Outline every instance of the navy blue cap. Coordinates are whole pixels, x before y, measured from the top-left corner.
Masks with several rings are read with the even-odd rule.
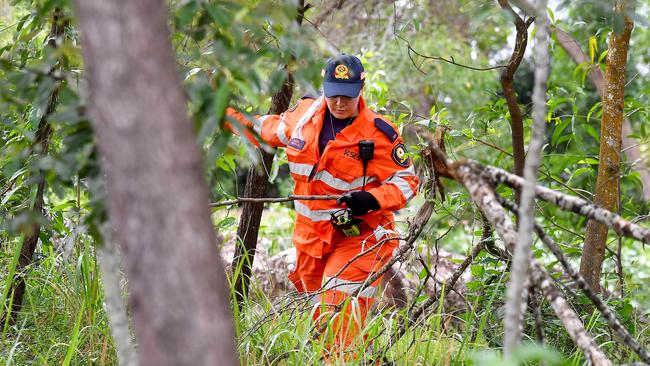
[[[323,86],[325,97],[342,96],[352,97],[353,98],[359,96],[365,76],[364,68],[361,62],[357,57],[351,55],[341,54],[333,58],[328,59],[324,71],[324,82]]]

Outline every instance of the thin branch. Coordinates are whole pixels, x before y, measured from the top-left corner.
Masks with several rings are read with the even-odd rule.
[[[452,55],[449,59],[439,56],[431,56],[425,55],[415,50],[411,45],[410,41],[396,33],[393,34],[397,39],[401,40],[406,43],[407,47],[408,55],[413,64],[421,73],[426,74],[421,68],[416,65],[410,53],[412,53],[424,59],[433,60],[437,60],[445,62],[453,65],[472,70],[477,71],[489,71],[508,67],[504,65],[499,65],[495,66],[482,68],[483,67],[477,67],[461,64],[456,62]]]
[[[298,200],[336,200],[341,196],[331,195],[290,195],[286,197],[272,198],[262,198],[240,197],[236,199],[212,203],[209,204],[209,207],[218,207],[234,205],[245,202],[254,202],[271,203],[286,202]]]
[[[442,295],[442,291],[448,291],[454,288],[457,282],[465,271],[478,255],[484,248],[486,241],[491,240],[491,238],[485,236],[485,230],[484,232],[484,238],[472,248],[470,253],[447,281],[445,281],[443,286],[433,295],[428,297],[418,308],[411,312],[405,321],[400,324],[397,333],[392,338],[390,344],[395,344],[398,339],[405,333],[409,322],[416,322],[423,312],[438,301]]]

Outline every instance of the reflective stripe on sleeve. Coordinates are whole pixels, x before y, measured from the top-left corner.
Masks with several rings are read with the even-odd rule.
[[[264,121],[270,117],[270,115],[264,115],[257,118],[253,119],[253,128],[254,130],[257,134],[261,135]]]
[[[282,114],[280,123],[278,126],[276,131],[276,135],[278,139],[283,145],[287,145],[289,141],[285,134],[286,126],[284,116]]]
[[[308,164],[304,164],[289,162],[289,168],[291,173],[298,175],[305,176],[309,176],[313,168],[313,165]]]
[[[340,209],[316,210],[310,210],[307,206],[302,203],[298,201],[294,201],[294,207],[296,212],[301,215],[306,217],[315,222],[318,221],[330,221],[332,213]]]
[[[363,185],[363,177],[358,178],[353,181],[349,183],[341,179],[335,177],[327,171],[320,171],[314,175],[313,180],[316,181],[316,180],[321,181],[326,184],[333,188],[344,191],[347,191],[362,187]],[[367,184],[376,180],[374,177],[366,177],[366,184]]]
[[[414,167],[410,165],[410,167],[404,170],[399,171],[395,173],[390,177],[383,182],[386,184],[393,184],[398,187],[398,188],[402,193],[407,201],[414,196],[414,192],[409,183],[401,177],[407,177],[415,175]]]
[[[324,288],[328,290],[334,290],[344,292],[350,295],[354,294],[360,287],[365,282],[357,282],[344,280],[336,277],[325,277],[325,284]],[[376,290],[376,288],[372,286],[367,286],[357,295],[360,297],[374,297]]]
[[[387,183],[396,185],[397,186],[406,199],[407,201],[411,199],[413,195],[413,191],[407,181],[401,178],[394,178],[394,179]]]

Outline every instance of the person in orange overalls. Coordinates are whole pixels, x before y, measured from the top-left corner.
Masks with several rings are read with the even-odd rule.
[[[370,284],[365,283],[369,276],[390,259],[398,241],[389,239],[394,236],[393,211],[400,209],[417,193],[418,180],[400,134],[392,123],[368,108],[361,94],[364,85],[365,73],[361,61],[355,56],[342,54],[328,60],[324,70],[323,95],[317,97],[304,96],[294,108],[279,115],[263,115],[250,122],[240,113],[231,108],[226,111],[230,119],[253,128],[265,142],[273,146],[285,148],[291,174],[295,182],[294,195],[340,195],[338,200],[299,200],[294,202],[297,215],[293,237],[297,255],[295,269],[288,275],[298,292],[315,294],[312,298],[313,303],[322,306],[315,310],[315,318],[335,318],[335,340],[332,349],[343,350],[358,341],[357,337],[372,304],[378,280]],[[354,299],[348,299],[354,294],[359,295]],[[325,317],[323,308],[328,310]]]

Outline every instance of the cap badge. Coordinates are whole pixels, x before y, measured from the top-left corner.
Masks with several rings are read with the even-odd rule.
[[[335,73],[334,77],[337,79],[349,79],[350,75],[349,70],[347,66],[342,64],[335,67]]]

